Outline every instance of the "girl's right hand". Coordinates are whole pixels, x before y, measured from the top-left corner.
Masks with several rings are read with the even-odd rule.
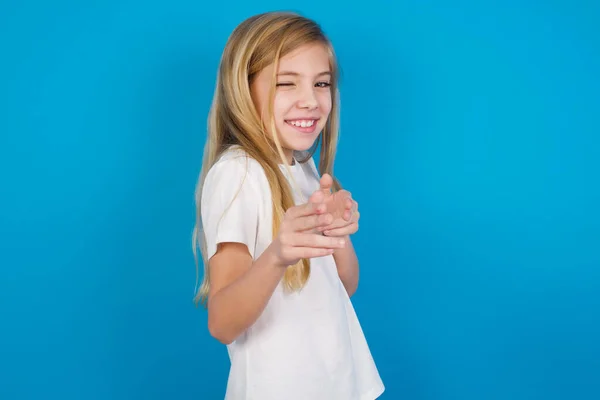
[[[278,235],[272,243],[271,246],[275,256],[277,265],[285,267],[296,264],[300,259],[320,257],[332,254],[335,249],[343,248],[345,245],[345,240],[335,237],[331,237],[323,236],[318,230],[319,227],[327,226],[333,222],[333,215],[325,213],[326,207],[324,203],[305,203],[307,204],[292,207],[288,209],[282,221]]]

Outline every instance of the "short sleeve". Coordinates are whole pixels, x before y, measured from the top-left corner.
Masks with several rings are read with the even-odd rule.
[[[258,215],[260,195],[250,167],[250,160],[245,157],[235,157],[219,160],[209,171],[205,180],[202,193],[201,208],[202,227],[206,240],[206,258],[210,259],[216,252],[219,243],[232,242],[245,244],[254,259],[258,228]]]

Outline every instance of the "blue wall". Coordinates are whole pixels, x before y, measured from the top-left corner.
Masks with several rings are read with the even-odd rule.
[[[354,239],[362,264],[362,281],[354,302],[387,387],[385,399],[425,400],[558,399],[600,399],[600,78],[600,7],[591,1],[408,1],[400,3],[371,1],[367,7],[336,2],[304,1],[300,11],[320,21],[335,43],[343,68],[342,138],[336,171],[361,204],[362,230]],[[196,1],[45,1],[3,2],[0,9],[0,171],[0,317],[0,399],[222,399],[228,366],[226,349],[208,336],[205,311],[192,306],[195,272],[189,245],[194,215],[193,191],[201,159],[205,123],[219,57],[228,34],[241,20],[256,12],[297,7],[300,3],[262,0],[259,6],[239,1],[206,5]]]

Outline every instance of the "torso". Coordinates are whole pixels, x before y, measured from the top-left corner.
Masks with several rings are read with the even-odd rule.
[[[276,289],[261,316],[247,331],[228,347],[231,363],[226,400],[372,400],[378,397],[384,389],[350,299],[338,275],[334,257],[330,256],[311,259],[311,272],[307,284],[300,292],[290,293],[284,291],[281,283]],[[248,177],[257,178],[257,185],[268,194],[260,204],[255,258],[259,257],[272,241],[272,209],[268,183],[259,164],[251,159]],[[295,193],[296,204],[304,203],[319,186],[319,176],[312,159],[303,164],[296,162],[290,169],[302,193]],[[287,176],[287,170],[282,166],[282,171]]]

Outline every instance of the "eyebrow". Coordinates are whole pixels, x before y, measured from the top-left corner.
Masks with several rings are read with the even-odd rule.
[[[277,76],[299,76],[302,75],[296,72],[288,71],[287,71],[283,71],[279,73],[278,72]],[[333,74],[329,71],[325,71],[318,74],[317,73],[317,77],[327,75],[331,76]]]

